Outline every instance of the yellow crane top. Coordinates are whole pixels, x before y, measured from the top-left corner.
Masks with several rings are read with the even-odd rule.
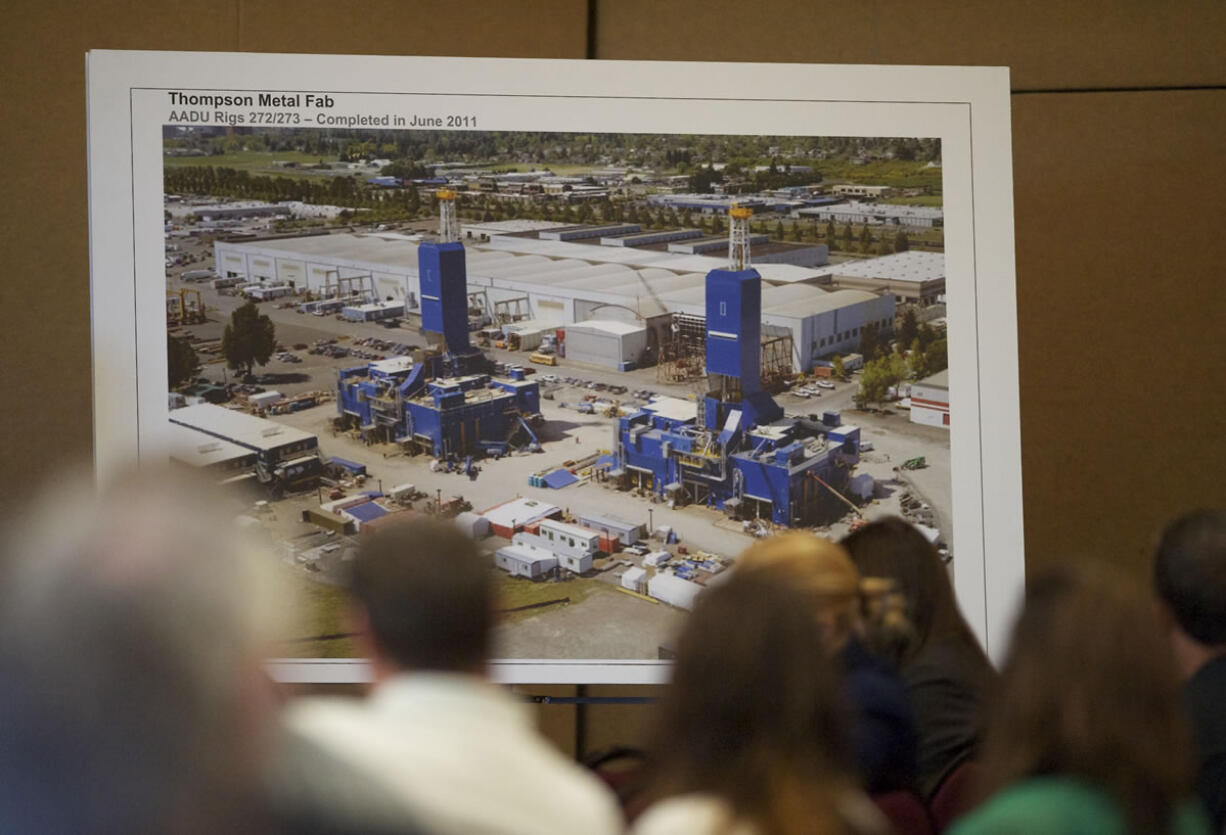
[[[436,197],[441,200],[455,200],[457,196],[456,191],[452,189],[440,189],[435,192]]]
[[[752,217],[753,213],[752,209],[733,204],[729,209],[729,216],[736,219],[748,219]]]

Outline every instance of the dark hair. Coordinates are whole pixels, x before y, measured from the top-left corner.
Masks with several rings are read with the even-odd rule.
[[[352,567],[349,586],[357,602],[366,609],[377,650],[399,665],[409,669],[460,671],[478,668],[487,660],[493,612],[489,567],[470,538],[453,525],[433,520],[415,520],[383,529],[362,545]]]
[[[1168,606],[1182,630],[1198,642],[1209,645],[1226,644],[1226,513],[1212,510],[1200,510],[1181,517],[1167,526],[1162,535],[1156,552],[1154,578],[1157,593]]]
[[[907,617],[914,630],[914,642],[902,650],[898,661],[904,662],[933,638],[952,638],[964,644],[986,662],[986,657],[972,631],[959,610],[947,570],[935,548],[918,530],[901,518],[889,517],[868,524],[840,540],[863,577],[889,578],[906,600]]]
[[[758,830],[778,835],[839,831],[834,794],[851,783],[842,775],[849,758],[840,680],[822,645],[822,631],[810,592],[792,587],[784,573],[765,567],[749,571],[738,570],[699,600],[679,639],[672,682],[663,699],[655,741],[658,795],[707,792],[726,801],[736,819],[751,822]]]
[[[1018,780],[1045,774],[1075,776],[1107,791],[1119,803],[1134,833],[1159,833],[1167,831],[1175,806],[1191,789],[1190,752],[1181,709],[1177,671],[1146,591],[1116,570],[1094,565],[1063,565],[1033,579],[1028,585],[1024,609],[1016,624],[987,733],[984,761],[986,789],[1001,789]]]

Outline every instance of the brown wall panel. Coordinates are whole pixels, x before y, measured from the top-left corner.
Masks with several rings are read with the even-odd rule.
[[[512,0],[495,3],[479,0],[456,0],[444,3],[401,0],[374,0],[350,5],[324,0],[239,0],[239,47],[242,51],[359,54],[564,58],[584,58],[586,45],[587,7],[585,0]]]
[[[1096,0],[1085,2],[968,3],[960,0],[908,3],[886,0],[799,2],[754,5],[734,0],[675,0],[666,4],[647,0],[598,0],[596,7],[596,57],[614,59],[713,60],[796,62],[1010,65],[1013,89],[1051,89],[1209,85],[1226,83],[1226,52],[1222,48],[1222,32],[1226,31],[1226,4],[1210,0],[1155,3]]]
[[[6,275],[0,283],[0,308],[6,312],[1,384],[6,392],[0,487],[0,506],[4,506],[30,489],[31,480],[58,473],[67,463],[87,460],[92,453],[90,331],[85,132],[85,52],[91,48],[213,50],[234,48],[238,7],[232,0],[182,0],[153,4],[141,2],[41,3],[19,0],[6,6],[5,26],[0,28],[0,78],[4,79],[2,141],[3,159],[20,162],[7,166],[5,194],[0,219]]]
[[[1067,94],[1013,96],[1013,122],[1023,469],[1028,568],[1088,554],[1119,561],[1144,571],[1155,532],[1174,514],[1201,505],[1226,506],[1226,436],[1221,429],[1226,411],[1226,357],[1220,337],[1226,314],[1226,292],[1221,275],[1226,252],[1216,194],[1226,179],[1221,137],[1226,133],[1226,91]]]

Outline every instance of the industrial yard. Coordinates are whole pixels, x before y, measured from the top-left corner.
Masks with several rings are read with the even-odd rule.
[[[265,532],[288,570],[316,590],[288,656],[336,656],[350,652],[335,593],[354,548],[378,526],[421,513],[452,517],[487,549],[503,602],[498,655],[509,658],[656,659],[696,595],[724,574],[751,539],[781,527],[804,527],[838,538],[862,520],[897,513],[920,523],[943,548],[952,548],[948,386],[942,371],[891,389],[890,396],[865,403],[855,351],[870,330],[888,340],[908,308],[939,310],[944,281],[939,252],[862,259],[843,285],[825,247],[800,244],[761,265],[754,258],[753,213],[730,200],[724,210],[730,233],[705,250],[691,232],[648,235],[637,224],[460,223],[455,190],[431,183],[439,214],[396,227],[349,225],[310,234],[277,234],[272,225],[286,213],[235,209],[222,227],[190,211],[167,223],[168,334],[192,348],[198,368],[171,391],[169,418],[176,431],[173,460],[214,471],[244,524]],[[237,369],[226,348],[240,316],[256,316],[276,338],[265,362]],[[185,198],[210,207],[225,202],[213,194]]]

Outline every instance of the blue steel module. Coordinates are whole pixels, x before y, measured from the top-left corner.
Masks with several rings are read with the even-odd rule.
[[[338,371],[338,416],[356,424],[367,438],[409,444],[438,458],[486,453],[499,455],[516,446],[538,446],[531,425],[541,421],[539,384],[526,380],[521,370],[512,370],[508,378],[492,378],[486,371],[491,365],[482,352],[469,344],[466,270],[463,245],[452,243],[423,243],[419,248],[422,307],[422,328],[432,346],[415,357],[394,357]]]
[[[619,420],[618,443],[613,474],[628,485],[650,490],[673,504],[704,503],[737,516],[769,519],[776,524],[793,526],[817,520],[838,503],[832,491],[843,491],[859,458],[860,429],[841,426],[838,413],[826,413],[821,422],[787,417],[761,385],[761,278],[755,270],[712,270],[706,277],[706,357],[708,392],[696,409],[690,402],[664,397]]]

